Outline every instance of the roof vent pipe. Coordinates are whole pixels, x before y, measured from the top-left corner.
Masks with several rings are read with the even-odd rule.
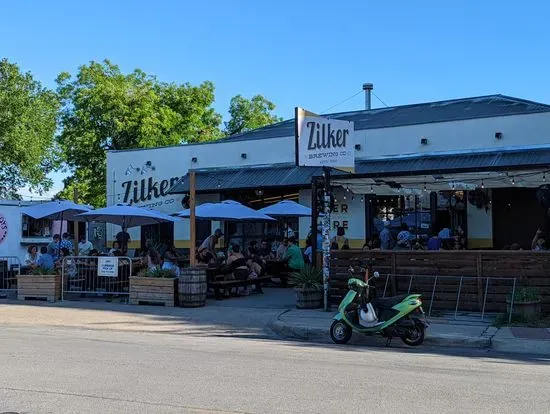
[[[364,83],[362,87],[365,92],[365,108],[366,110],[370,110],[371,108],[371,92],[373,89],[373,84],[371,83]]]

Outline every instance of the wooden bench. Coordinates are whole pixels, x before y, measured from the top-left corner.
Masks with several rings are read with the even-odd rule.
[[[262,286],[261,288],[262,283],[271,279],[271,276],[264,276],[254,279],[249,279],[221,280],[212,280],[208,282],[208,288],[212,288],[214,291],[215,298],[219,300],[223,298],[226,291],[234,288],[250,286],[255,284],[258,293],[263,293]]]

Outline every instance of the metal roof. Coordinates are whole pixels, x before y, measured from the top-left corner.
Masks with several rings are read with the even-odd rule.
[[[364,160],[357,162],[354,177],[368,177],[414,175],[420,175],[428,173],[441,173],[482,171],[502,171],[507,169],[534,168],[550,168],[550,147],[541,149],[519,150],[424,156],[419,156],[388,159]],[[275,166],[232,169],[216,169],[196,171],[196,192],[214,192],[222,190],[231,190],[251,188],[294,187],[310,187],[312,177],[322,175],[322,169],[314,167],[298,167],[287,164],[273,165]],[[169,194],[185,193],[189,192],[188,174],[170,189]],[[350,174],[335,171],[334,175],[341,178]]]
[[[326,114],[327,117],[355,122],[355,130],[376,129],[421,124],[503,116],[530,114],[544,112],[550,112],[550,105],[535,102],[502,95],[485,96],[433,102],[340,113]],[[218,141],[222,142],[228,140],[252,140],[294,136],[295,120],[291,119],[261,128],[230,136]]]

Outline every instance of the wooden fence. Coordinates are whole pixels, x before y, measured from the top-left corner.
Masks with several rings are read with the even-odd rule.
[[[334,305],[340,302],[347,289],[347,281],[350,277],[348,270],[350,266],[365,265],[369,259],[374,259],[373,269],[379,272],[382,276],[376,283],[378,295],[382,297],[382,292],[386,289],[386,296],[409,293],[421,293],[425,304],[436,309],[455,310],[459,291],[459,311],[490,312],[504,312],[506,308],[506,296],[512,293],[514,277],[518,288],[525,286],[538,287],[543,298],[543,310],[550,313],[550,252],[510,251],[373,251],[343,250],[331,252],[330,303]]]

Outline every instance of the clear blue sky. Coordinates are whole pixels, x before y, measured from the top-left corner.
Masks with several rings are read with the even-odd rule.
[[[298,105],[319,113],[358,92],[364,82],[374,82],[376,94],[390,106],[452,98],[499,93],[550,103],[550,32],[548,28],[550,2],[544,1],[388,1],[207,1],[163,1],[147,2],[114,0],[106,1],[21,1],[2,2],[0,17],[0,54],[30,71],[47,86],[53,87],[56,75],[61,71],[75,72],[78,66],[92,60],[110,59],[127,72],[137,67],[166,81],[199,83],[205,80],[212,80],[216,87],[216,109],[227,118],[227,107],[232,96],[262,94],[277,105],[277,113],[285,118],[293,117],[293,107]],[[334,108],[332,112],[363,108],[363,95],[358,96]],[[374,107],[383,105],[374,98]]]

